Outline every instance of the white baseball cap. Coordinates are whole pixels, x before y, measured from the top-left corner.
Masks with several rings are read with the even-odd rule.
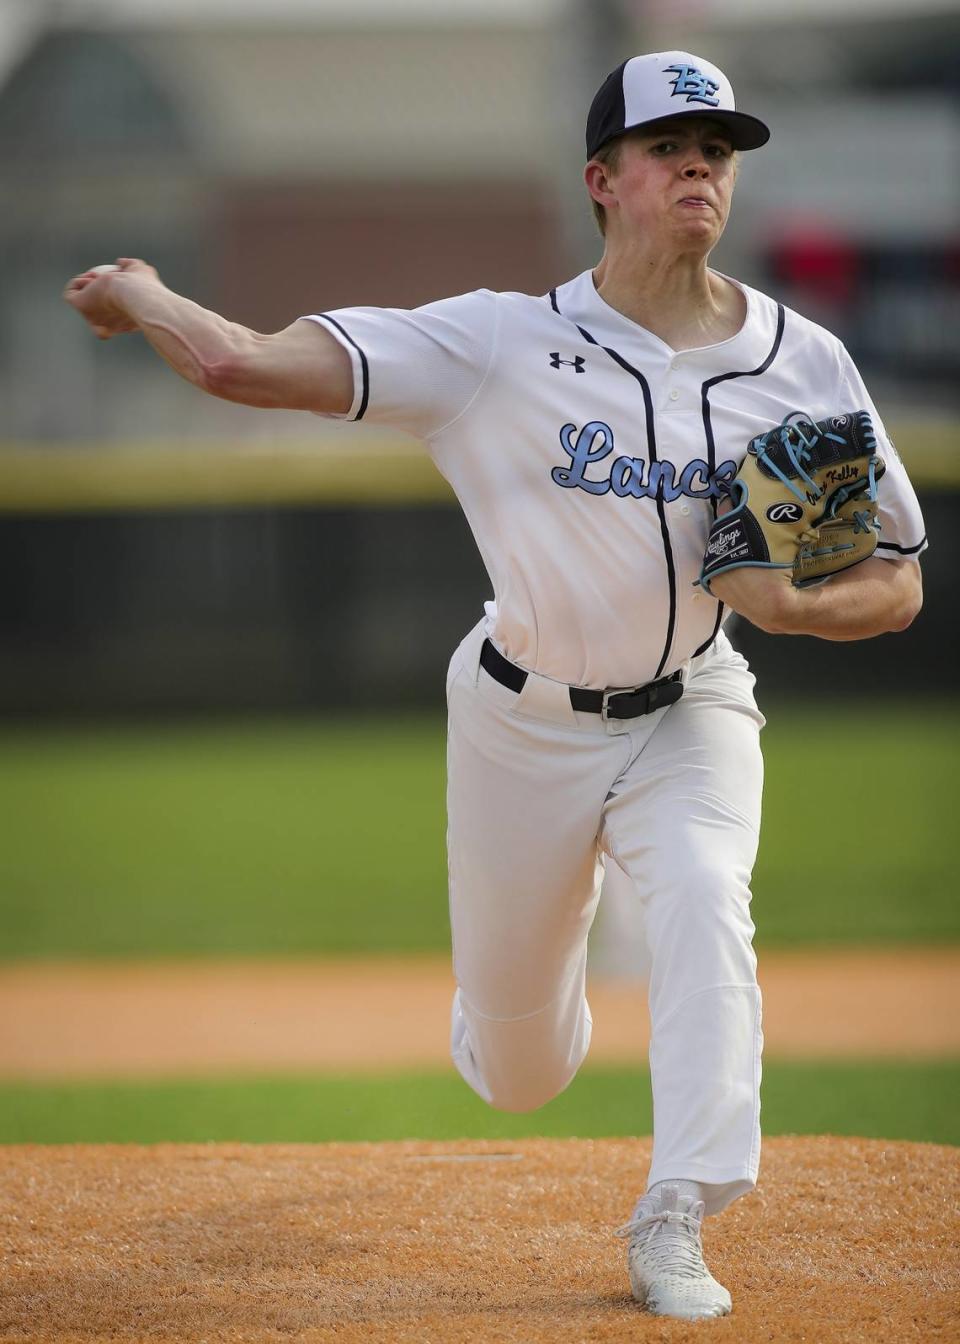
[[[586,138],[587,158],[592,158],[607,142],[629,130],[668,118],[691,116],[707,116],[723,125],[735,149],[746,150],[757,148],[769,141],[770,129],[758,118],[737,111],[732,86],[721,70],[710,62],[682,50],[636,56],[629,59],[608,75],[593,99],[587,119]]]

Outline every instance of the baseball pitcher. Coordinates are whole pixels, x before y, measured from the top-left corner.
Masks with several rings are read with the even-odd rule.
[[[648,1180],[624,1228],[633,1293],[650,1313],[694,1319],[729,1313],[732,1299],[703,1263],[701,1221],[755,1187],[760,1153],[761,1016],[749,892],[760,824],[762,723],[748,666],[723,633],[730,611],[773,633],[853,641],[908,627],[921,606],[920,554],[927,544],[916,496],[850,355],[830,332],[708,265],[731,208],[740,155],[767,143],[768,127],[736,106],[730,82],[713,63],[684,51],[628,59],[603,82],[587,115],[585,183],[604,242],[598,265],[540,296],[479,290],[408,311],[363,307],[307,314],[276,334],[253,333],[169,291],[148,264],[128,257],[70,280],[64,297],[103,339],[137,329],[176,372],[209,394],[253,406],[294,408],[415,433],[459,498],[489,574],[494,596],[449,663],[449,893],[457,989],[452,1008],[452,1058],[468,1085],[492,1106],[521,1112],[540,1107],[568,1085],[588,1052],[592,1023],[585,993],[586,941],[597,904],[601,863],[615,866],[643,913],[649,954],[654,1145]]]

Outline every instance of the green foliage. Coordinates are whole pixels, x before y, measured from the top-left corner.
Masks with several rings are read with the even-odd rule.
[[[652,1130],[648,1075],[638,1070],[585,1069],[563,1095],[538,1112],[516,1115],[492,1111],[451,1070],[447,1072],[359,1078],[291,1077],[244,1080],[57,1085],[9,1084],[0,1085],[0,1142],[14,1143],[210,1141],[303,1142],[427,1139],[646,1135]],[[820,1133],[960,1144],[960,1061],[768,1063],[763,1072],[763,1122],[765,1134]]]
[[[0,855],[0,958],[315,953],[444,949],[448,938],[444,844],[444,729],[439,716],[69,730],[7,729],[0,735],[0,807],[5,833]],[[773,708],[764,735],[767,771],[764,831],[754,884],[760,943],[939,940],[960,938],[960,906],[954,897],[960,845],[952,813],[960,708],[950,705],[925,710],[884,705],[818,718],[812,710]]]

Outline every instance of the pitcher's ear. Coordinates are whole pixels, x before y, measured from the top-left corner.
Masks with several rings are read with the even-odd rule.
[[[597,160],[590,160],[586,165],[584,171],[584,182],[591,197],[599,203],[605,206],[613,203],[614,199],[608,175],[610,167]]]

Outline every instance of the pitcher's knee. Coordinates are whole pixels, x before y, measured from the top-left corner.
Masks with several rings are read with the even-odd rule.
[[[481,1098],[498,1110],[521,1113],[538,1109],[563,1091],[573,1079],[588,1050],[593,1022],[584,999],[565,1021],[550,1008],[519,1019],[500,1020],[486,1017],[471,1009],[459,992],[455,995],[451,1044],[452,1059],[462,1076]]]
[[[527,1113],[540,1109],[566,1089],[576,1074],[578,1066],[568,1067],[562,1073],[532,1079],[528,1077],[498,1078],[494,1086],[489,1089],[488,1104],[499,1111],[514,1113]]]

